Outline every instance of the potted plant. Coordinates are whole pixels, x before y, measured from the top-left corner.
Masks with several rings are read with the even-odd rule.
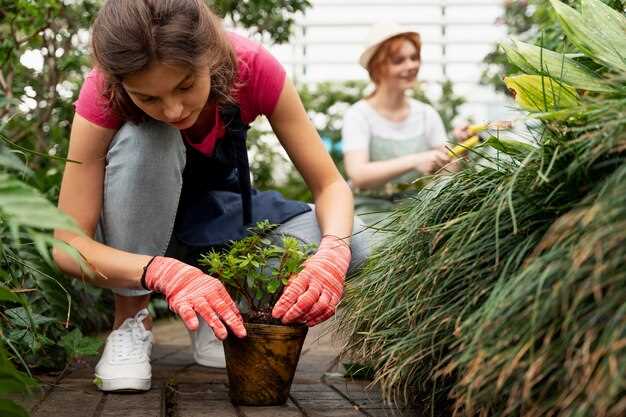
[[[280,405],[286,402],[308,328],[305,324],[284,325],[272,317],[271,312],[289,278],[300,271],[303,263],[314,247],[310,245],[301,245],[297,239],[282,235],[282,245],[274,245],[267,235],[277,226],[263,220],[250,230],[252,235],[233,243],[227,249],[220,251],[214,250],[202,255],[198,263],[207,273],[221,280],[241,310],[248,336],[240,339],[231,335],[224,341],[226,367],[229,380],[229,395],[233,403],[244,405]]]

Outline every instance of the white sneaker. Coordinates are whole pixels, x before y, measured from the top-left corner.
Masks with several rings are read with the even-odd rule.
[[[143,321],[148,315],[148,309],[142,309],[134,317],[126,319],[122,325],[108,336],[103,353],[95,369],[95,377],[94,382],[101,391],[116,391],[121,390],[146,391],[151,388],[151,373],[150,356],[154,338],[152,332],[144,328]]]
[[[215,337],[213,331],[203,318],[199,317],[199,328],[194,332],[190,332],[191,341],[194,359],[196,363],[203,366],[219,368],[225,368],[226,366],[223,346],[221,341]]]

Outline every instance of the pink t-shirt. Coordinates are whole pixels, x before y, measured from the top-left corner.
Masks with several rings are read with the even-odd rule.
[[[258,115],[271,115],[281,94],[286,74],[280,63],[264,48],[260,44],[233,33],[228,32],[228,37],[235,51],[238,64],[238,72],[236,78],[236,83],[239,87],[236,96],[241,112],[242,120],[246,123],[251,123]],[[92,69],[87,75],[75,105],[75,111],[84,118],[99,126],[111,129],[118,129],[125,121],[114,115],[108,107],[106,98],[102,94],[104,83],[103,75],[96,69]],[[203,140],[198,143],[188,142],[192,146],[207,156],[212,154],[216,141],[224,136],[224,128],[217,107],[211,118],[216,121],[205,135]]]

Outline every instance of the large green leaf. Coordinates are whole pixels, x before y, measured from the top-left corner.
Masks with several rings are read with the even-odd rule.
[[[579,103],[579,98],[575,90],[571,87],[549,77],[536,75],[519,75],[505,78],[504,82],[510,90],[514,92],[516,102],[524,109],[531,112],[552,112],[577,106]]]
[[[16,370],[14,366],[8,358],[3,344],[0,342],[0,393],[24,393],[29,391],[32,387],[36,385],[35,381],[30,378],[26,375]],[[6,414],[0,414],[4,417]]]
[[[29,414],[22,407],[10,400],[0,399],[0,415],[3,417],[29,417]],[[0,388],[2,388],[1,381],[0,383]]]
[[[583,17],[592,25],[598,28],[602,28],[602,32],[606,38],[610,41],[615,50],[622,59],[626,59],[626,16],[610,7],[602,1],[594,0],[582,0],[581,7]]]
[[[620,27],[624,18],[598,0],[585,0],[585,17],[574,9],[557,0],[550,0],[558,16],[561,26],[571,42],[590,58],[614,70],[626,71],[626,60],[624,55],[625,32]]]
[[[26,175],[32,175],[32,173],[24,164],[15,154],[14,152],[10,152],[6,147],[0,145],[0,168],[8,169],[19,172]]]
[[[36,313],[32,313],[23,307],[16,307],[5,311],[6,316],[8,317],[12,324],[16,326],[26,328],[37,327],[44,324],[51,323],[56,321],[56,319],[44,316]]]
[[[9,224],[20,226],[27,226],[44,230],[61,229],[70,230],[76,233],[82,233],[71,218],[62,213],[50,202],[35,189],[18,180],[7,174],[0,174],[0,215],[6,218]]]
[[[585,67],[572,59],[566,57],[562,54],[552,51],[530,44],[514,40],[511,44],[502,46],[511,62],[530,74],[541,74],[550,76],[576,88],[585,90],[611,92],[615,90],[608,83],[597,76]],[[530,72],[518,65],[521,60],[531,68]]]
[[[520,52],[515,41],[507,40],[508,41],[501,42],[500,46],[505,53],[509,62],[516,66],[525,73],[530,74],[534,74],[538,70],[527,61],[527,60]]]
[[[18,303],[20,301],[19,300],[18,296],[6,288],[0,287],[0,301],[6,301]]]

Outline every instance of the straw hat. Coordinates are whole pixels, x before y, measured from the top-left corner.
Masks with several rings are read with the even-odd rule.
[[[395,36],[407,33],[417,33],[419,32],[393,22],[381,22],[372,26],[369,33],[365,50],[361,54],[358,61],[361,66],[366,69],[369,62],[377,50],[381,43]]]

